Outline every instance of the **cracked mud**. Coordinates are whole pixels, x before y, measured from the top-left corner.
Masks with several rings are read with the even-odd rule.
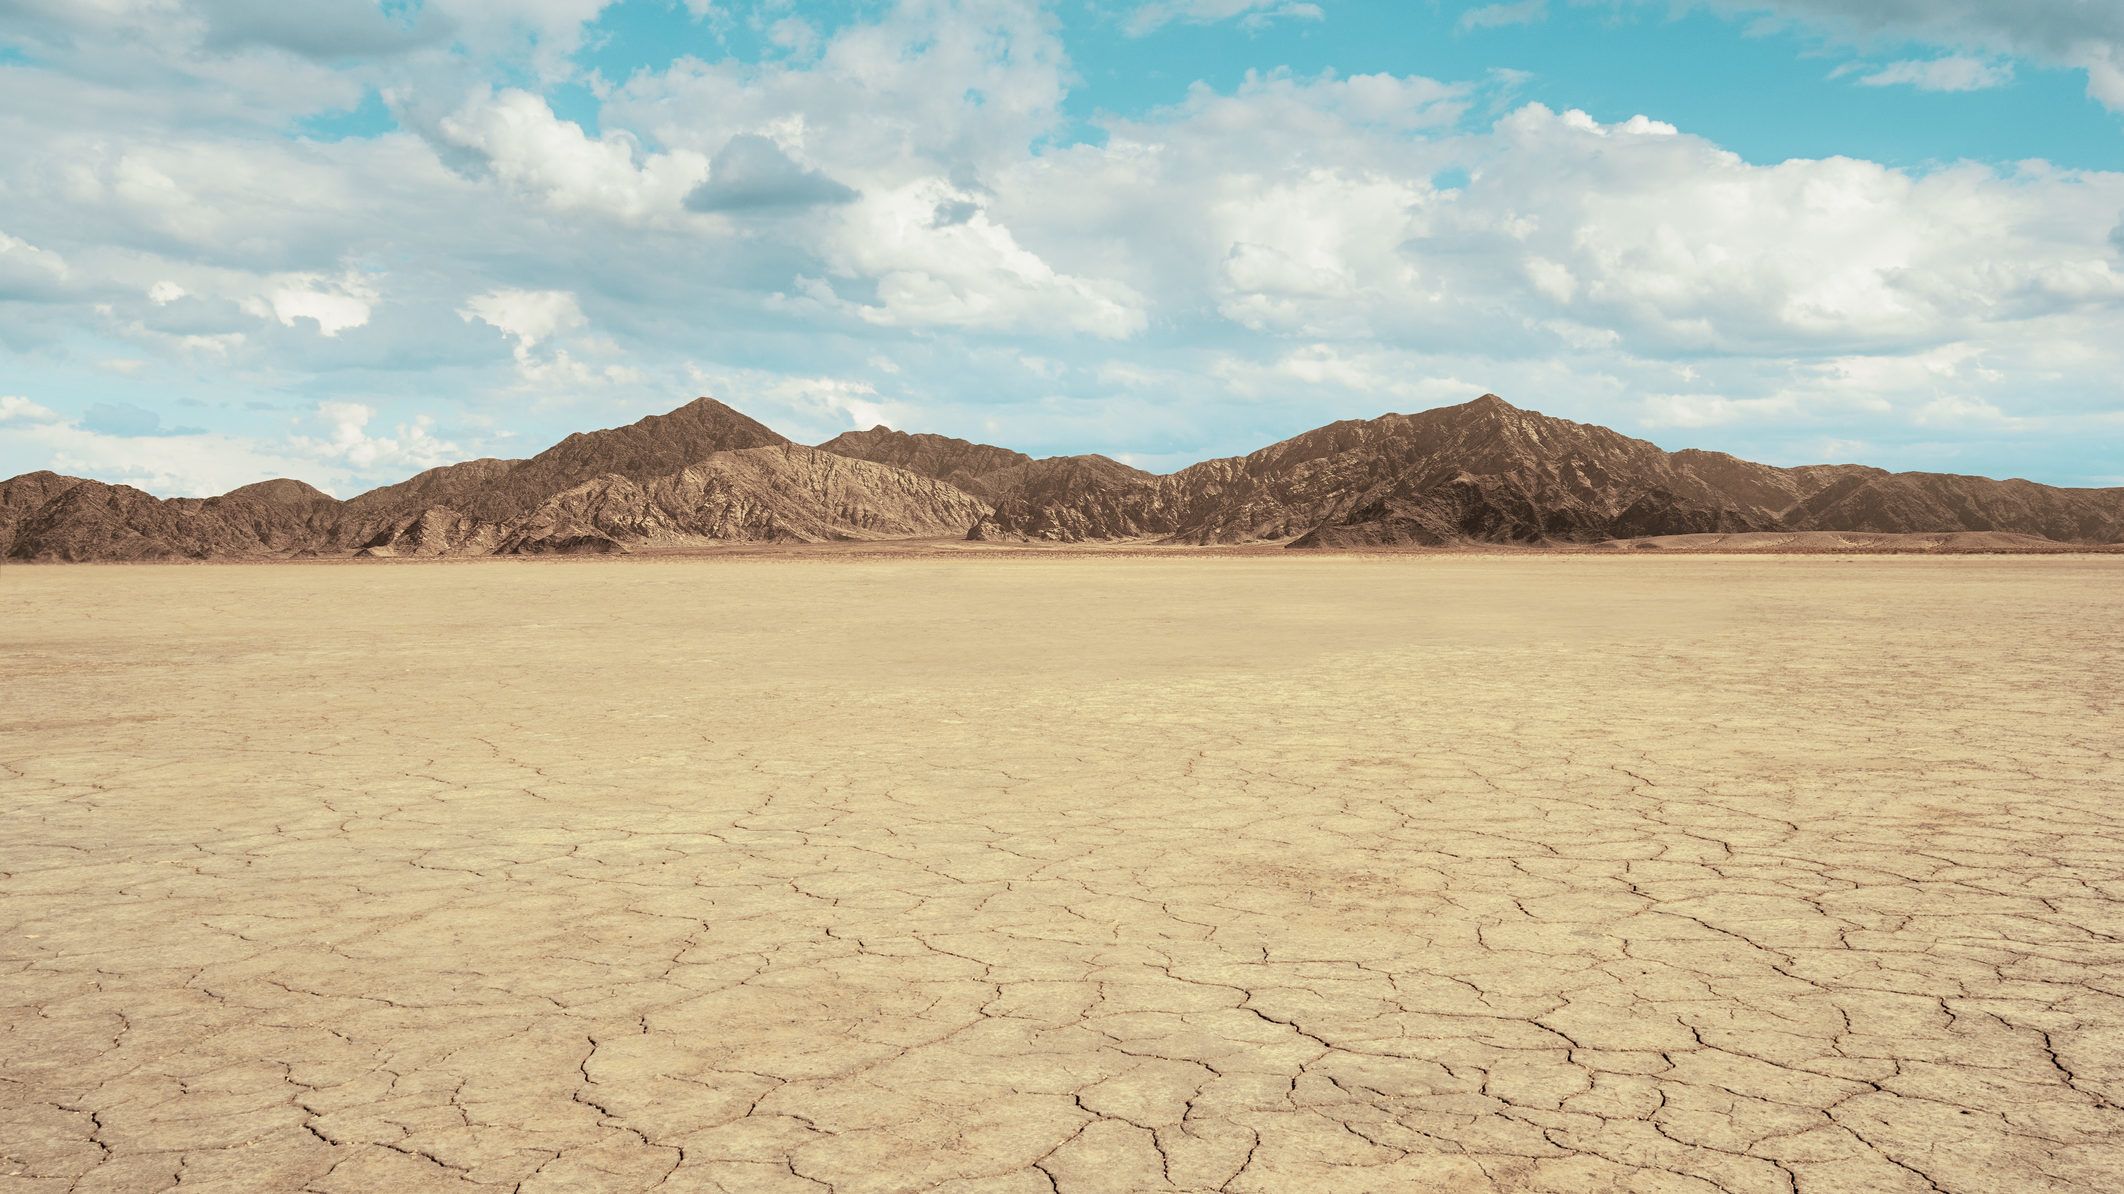
[[[526,565],[7,569],[0,582],[0,1179],[1,1189],[986,1191],[1463,1190],[1815,1192],[2118,1191],[2124,1176],[2124,573],[2113,560],[1426,558],[1397,559],[742,560]]]

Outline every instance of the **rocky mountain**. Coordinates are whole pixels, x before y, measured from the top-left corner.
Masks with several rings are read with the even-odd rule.
[[[300,482],[283,479],[246,486],[219,497],[160,499],[136,488],[39,472],[0,483],[0,553],[12,558],[75,561],[302,554],[328,538],[342,503]]]
[[[1285,540],[1295,547],[1437,546],[1458,543],[1589,543],[1621,538],[1772,531],[1930,532],[1993,531],[2040,536],[2063,543],[2108,544],[2124,541],[2124,489],[2077,490],[1959,475],[1895,474],[1851,464],[1775,468],[1704,450],[1669,452],[1606,428],[1545,416],[1485,395],[1467,403],[1414,414],[1334,423],[1244,456],[1208,461],[1160,478],[1116,466],[1044,488],[983,479],[997,511],[972,531],[979,538],[1069,541],[1143,537],[1202,545]]]
[[[982,478],[1012,468],[1034,463],[1031,456],[1006,449],[935,434],[900,432],[880,424],[867,431],[849,431],[819,445],[820,450],[906,470],[937,479],[974,494],[986,495]]]
[[[2124,544],[2124,489],[2065,489],[2018,481],[1828,465],[1781,469],[1706,450],[1667,451],[1605,428],[1544,416],[1487,395],[1455,407],[1333,423],[1256,451],[1157,476],[1099,455],[1038,459],[991,445],[876,426],[806,448],[711,398],[619,428],[574,435],[526,460],[481,459],[438,468],[342,502],[293,479],[265,481],[213,498],[160,499],[136,489],[38,471],[0,483],[0,556],[27,561],[596,553],[729,542],[958,538],[1053,542],[1142,541],[1178,544],[1277,542],[1303,548],[1510,543],[1768,544],[1844,532],[1863,548],[1885,550],[1881,536],[1924,535],[1932,545]]]
[[[989,507],[957,487],[904,470],[788,443],[717,453],[672,474],[639,483],[618,474],[606,474],[548,498],[533,514],[514,524],[497,549],[500,554],[623,550],[631,544],[680,545],[705,541],[816,542],[836,540],[956,537],[985,514]]]

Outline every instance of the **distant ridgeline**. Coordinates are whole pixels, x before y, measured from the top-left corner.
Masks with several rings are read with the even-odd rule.
[[[2019,544],[2108,545],[2124,543],[2124,489],[2066,489],[2019,481],[1829,465],[1777,468],[1696,449],[1672,453],[1605,428],[1539,415],[1487,395],[1459,406],[1328,425],[1244,456],[1207,461],[1162,477],[1095,455],[1035,459],[1003,448],[877,427],[806,448],[709,397],[622,428],[573,435],[528,460],[469,460],[341,501],[296,480],[269,480],[208,499],[160,499],[134,488],[38,471],[0,483],[0,555],[16,560],[116,560],[603,553],[715,543],[959,538],[1012,541],[1234,544],[1277,541],[1299,548],[1591,543],[1662,536],[1757,532],[1988,533]]]

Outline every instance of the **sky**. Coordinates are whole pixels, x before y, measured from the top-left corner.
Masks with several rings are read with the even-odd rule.
[[[2124,4],[2094,0],[818,0],[0,0],[0,477],[45,468],[189,496],[291,475],[343,496],[466,457],[530,455],[572,431],[621,424],[710,394],[807,443],[880,422],[1045,453],[1101,452],[1157,472],[1255,448],[1324,423],[1501,395],[1517,405],[1682,447],[1710,447],[1777,464],[1843,461],[2084,485],[2124,485]]]

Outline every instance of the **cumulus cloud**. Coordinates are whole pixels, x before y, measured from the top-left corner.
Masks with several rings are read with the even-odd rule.
[[[1555,347],[1576,327],[1617,334],[1633,352],[1830,353],[1861,345],[1900,350],[1963,337],[1995,319],[2113,304],[2124,298],[2105,237],[2124,198],[2124,176],[2047,171],[2002,174],[1977,165],[1919,174],[1845,158],[1759,166],[1658,120],[1596,121],[1582,113],[1525,104],[1479,135],[1443,144],[1410,143],[1333,118],[1334,97],[1299,88],[1173,112],[1166,122],[1127,126],[1101,150],[1073,150],[1065,170],[1082,189],[1063,192],[1071,203],[1096,189],[1116,211],[1173,211],[1173,220],[1139,238],[1150,250],[1141,285],[1166,292],[1191,273],[1209,283],[1221,314],[1257,333],[1450,342],[1469,335]],[[1470,171],[1466,186],[1440,191],[1429,179],[1455,160]],[[1023,185],[1063,188],[1061,161],[1033,170]],[[1255,163],[1282,154],[1282,170],[1265,174]],[[1255,109],[1243,121],[1230,104]]]
[[[917,413],[885,396],[871,382],[855,378],[778,373],[761,370],[689,363],[686,374],[698,391],[719,395],[752,411],[786,433],[804,440],[823,440],[845,430],[906,422]]]
[[[527,351],[563,332],[571,331],[584,325],[586,321],[575,294],[560,290],[526,290],[505,288],[489,291],[473,297],[459,311],[461,318],[486,323],[513,339],[519,352]]]
[[[387,465],[410,473],[464,458],[463,450],[455,444],[438,439],[431,433],[432,420],[423,414],[400,424],[389,435],[372,434],[369,429],[377,414],[372,407],[358,402],[330,401],[317,404],[314,420],[326,430],[322,437],[299,436],[290,441],[300,452],[343,462],[359,473]]]
[[[320,335],[332,338],[349,329],[367,325],[377,293],[366,279],[351,273],[339,279],[326,279],[313,275],[297,275],[272,284],[263,294],[244,300],[245,309],[262,318],[272,318],[283,326],[293,327],[299,319],[313,324]],[[150,299],[163,306],[184,296],[181,288],[166,289],[158,282],[150,292]]]
[[[620,360],[587,361],[583,355],[614,356],[618,346],[607,338],[572,336],[588,325],[575,295],[568,291],[499,289],[473,297],[457,312],[463,320],[487,323],[513,340],[512,352],[521,386],[551,392],[636,383],[644,379],[643,371]],[[573,351],[559,341],[573,339]]]
[[[685,204],[690,210],[706,212],[735,212],[797,209],[850,202],[857,192],[812,169],[799,164],[771,139],[755,134],[740,134],[731,138],[711,161],[708,180],[686,197]]]
[[[708,175],[709,163],[703,155],[687,150],[644,154],[633,136],[618,130],[591,138],[577,124],[557,118],[542,97],[511,88],[496,95],[478,95],[438,124],[441,137],[450,145],[473,154],[500,182],[542,199],[555,210],[599,212],[625,221],[674,212]]]
[[[64,292],[69,274],[65,261],[57,254],[0,231],[0,299],[41,299],[55,297]]]
[[[1031,144],[1056,127],[1072,71],[1053,23],[1039,5],[1011,0],[899,0],[875,18],[837,29],[813,60],[752,63],[681,58],[664,72],[641,72],[609,96],[603,111],[608,124],[627,127],[665,147],[714,156],[738,135],[757,134],[856,191],[911,182],[918,177],[986,174],[1022,159]]]
[[[1020,243],[1010,229],[981,210],[963,212],[968,198],[944,180],[926,179],[897,189],[869,195],[850,208],[823,249],[837,272],[874,280],[875,302],[849,304],[863,319],[879,325],[905,327],[941,326],[1001,330],[1071,330],[1105,338],[1125,338],[1143,330],[1148,319],[1139,296],[1126,284],[1064,273]],[[957,209],[964,218],[939,224],[936,212]],[[811,296],[829,306],[842,305],[815,286]]]
[[[0,395],[0,423],[40,424],[57,422],[61,417],[54,411],[19,395]]]

